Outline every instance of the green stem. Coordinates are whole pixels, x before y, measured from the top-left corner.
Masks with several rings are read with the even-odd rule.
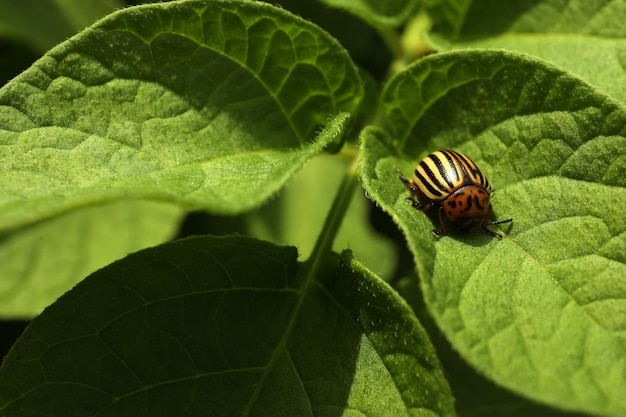
[[[316,271],[324,257],[332,250],[332,246],[350,204],[355,191],[359,185],[358,178],[358,167],[359,159],[357,155],[352,161],[340,186],[320,234],[313,250],[307,262],[307,266],[310,271]]]
[[[303,283],[299,290],[299,296],[285,330],[260,381],[251,396],[247,406],[242,415],[249,416],[267,380],[272,373],[270,372],[276,365],[277,361],[282,358],[281,354],[287,350],[287,344],[300,315],[301,309],[324,259],[332,249],[332,245],[344,218],[355,190],[359,183],[357,171],[358,163],[358,153],[352,156],[350,165],[334,200],[319,237],[310,257],[306,262],[302,272],[304,276]]]

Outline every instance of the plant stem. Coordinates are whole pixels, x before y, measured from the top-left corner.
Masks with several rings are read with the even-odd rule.
[[[307,262],[308,269],[315,271],[326,254],[332,250],[332,246],[350,204],[355,191],[359,184],[357,171],[359,158],[358,154],[352,160],[348,168],[330,209],[314,248]]]
[[[303,283],[299,290],[299,296],[283,335],[268,364],[265,369],[273,369],[280,357],[280,353],[287,349],[287,343],[298,320],[305,299],[326,256],[332,249],[332,245],[347,211],[358,183],[357,167],[359,158],[357,152],[357,156],[353,157],[345,176],[334,200],[319,237],[310,257],[306,262],[302,271],[304,275]],[[257,385],[242,415],[247,416],[256,402],[271,372],[266,370],[261,381]]]

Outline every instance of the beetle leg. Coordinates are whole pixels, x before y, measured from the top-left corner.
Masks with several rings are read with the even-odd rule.
[[[492,213],[492,208],[491,204],[490,204],[486,214],[480,227],[487,233],[494,237],[499,237],[497,238],[502,239],[502,235],[496,232],[489,230],[486,226],[501,224],[505,223],[512,222],[512,218],[490,222],[489,219]]]
[[[399,179],[406,185],[408,186],[408,185],[411,181],[405,177],[399,169],[396,169],[396,173],[399,175]]]
[[[416,193],[417,189],[416,185],[414,184],[412,180],[410,180],[403,175],[399,169],[396,169],[396,171],[399,175],[399,179],[403,182],[412,193]]]
[[[440,237],[444,236],[447,234],[447,230],[445,222],[443,217],[443,213],[444,211],[443,206],[439,206],[438,216],[441,228],[441,230],[433,229],[432,232],[435,236]],[[431,203],[432,206],[435,203]]]
[[[443,206],[440,205],[438,214],[441,230],[433,229],[432,232],[435,236],[439,237],[447,235],[447,229],[443,217]],[[433,202],[429,202],[425,204],[422,204],[418,201],[409,197],[405,199],[409,201],[412,207],[420,210],[425,213],[433,206],[437,204]],[[407,187],[413,194],[418,194],[418,189],[414,182],[410,180],[403,175],[399,169],[396,169],[400,179]]]
[[[422,204],[418,201],[412,198],[408,197],[405,200],[409,201],[411,206],[414,208],[418,209],[425,213],[436,203],[431,202],[424,204]]]
[[[502,235],[496,232],[492,231],[485,227],[483,229],[485,232],[493,237],[496,237],[500,239],[504,238],[502,236]]]
[[[501,220],[497,220],[492,222],[489,222],[488,225],[495,225],[512,222],[513,220],[512,218],[508,218],[508,219]]]
[[[418,201],[412,198],[408,197],[405,200],[409,202],[411,206],[412,207],[420,210],[424,212],[425,212],[431,207],[428,205],[423,205]]]

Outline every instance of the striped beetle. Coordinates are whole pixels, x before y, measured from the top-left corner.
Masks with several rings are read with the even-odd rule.
[[[433,229],[433,234],[440,237],[447,234],[447,229],[444,220],[444,214],[446,219],[460,229],[468,229],[476,225],[492,236],[502,238],[500,234],[489,230],[486,226],[512,222],[511,218],[498,221],[489,221],[492,210],[490,196],[493,190],[485,176],[471,159],[462,153],[450,150],[443,150],[434,152],[425,157],[415,168],[413,179],[409,181],[398,169],[399,178],[424,204],[412,198],[407,198],[413,207],[426,213],[433,205],[437,207],[441,230]]]

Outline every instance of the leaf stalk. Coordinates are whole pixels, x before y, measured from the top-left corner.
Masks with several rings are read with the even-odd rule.
[[[312,271],[316,270],[326,255],[332,250],[332,246],[341,226],[342,222],[351,203],[354,192],[358,186],[358,165],[359,159],[358,154],[353,158],[350,164],[343,179],[313,250],[307,262],[308,269]]]

